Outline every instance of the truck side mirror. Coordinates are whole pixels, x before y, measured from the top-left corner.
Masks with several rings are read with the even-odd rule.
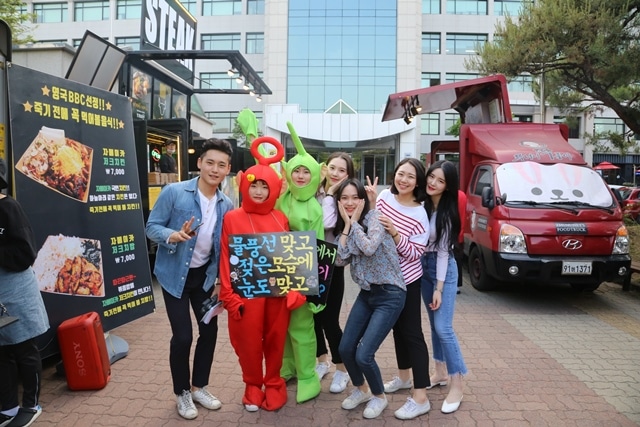
[[[481,197],[482,201],[482,206],[487,208],[491,211],[495,206],[495,200],[493,187],[489,186],[482,189],[482,193]]]

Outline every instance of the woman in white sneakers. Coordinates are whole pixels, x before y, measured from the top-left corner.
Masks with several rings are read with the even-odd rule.
[[[354,409],[363,403],[367,403],[362,416],[369,419],[378,417],[388,405],[380,370],[375,360],[376,352],[388,334],[399,315],[405,302],[406,292],[393,239],[383,228],[377,210],[369,210],[365,188],[356,178],[345,181],[337,190],[336,195],[340,216],[336,224],[335,232],[339,237],[336,265],[350,264],[352,278],[360,287],[360,291],[350,311],[339,348],[340,354],[355,387],[342,403],[342,408],[349,410]]]
[[[427,394],[427,389],[430,385],[429,378],[428,351],[421,324],[420,280],[423,273],[420,259],[424,252],[429,233],[428,219],[422,203],[426,197],[426,178],[424,165],[416,158],[405,158],[399,162],[395,169],[393,182],[391,188],[382,191],[376,201],[376,209],[380,212],[382,224],[394,239],[407,291],[406,303],[393,329],[393,335],[398,371],[398,375],[385,384],[385,393],[392,393],[402,389],[412,389],[411,375],[413,375],[413,390],[404,405],[395,412],[395,416],[400,419],[411,419],[427,413],[430,409],[430,403]]]
[[[317,345],[316,358],[317,356],[316,372],[321,380],[330,370],[329,352],[325,340],[328,344],[331,354],[331,361],[335,364],[336,368],[330,388],[330,392],[339,393],[345,390],[349,380],[349,376],[343,363],[338,350],[343,333],[339,321],[344,292],[344,268],[335,266],[333,271],[325,308],[321,312],[314,314],[314,323]],[[354,177],[354,167],[352,158],[346,152],[334,152],[327,159],[325,169],[326,175],[319,188],[316,197],[322,206],[323,214],[323,221],[325,232],[325,240],[333,243],[335,240],[334,229],[338,215],[335,200],[335,193],[340,184],[346,180]]]

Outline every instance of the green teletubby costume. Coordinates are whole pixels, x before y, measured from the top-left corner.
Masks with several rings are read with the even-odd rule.
[[[321,165],[311,156],[305,150],[292,124],[286,122],[298,154],[287,162],[283,162],[284,172],[288,185],[286,192],[280,196],[276,207],[287,215],[291,231],[315,231],[318,239],[324,239],[324,232],[322,208],[315,196],[321,180]],[[297,376],[297,390],[296,401],[300,403],[314,398],[319,395],[321,388],[320,380],[315,371],[316,359],[316,340],[313,314],[321,310],[325,306],[318,306],[312,303],[308,303],[291,312],[290,324],[287,333],[283,363],[281,370],[281,376],[286,379]],[[311,172],[311,180],[305,187],[297,187],[292,180],[292,172],[300,166],[306,167]]]

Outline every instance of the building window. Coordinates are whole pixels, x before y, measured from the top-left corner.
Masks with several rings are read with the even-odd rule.
[[[594,117],[594,133],[603,133],[607,132],[619,134],[621,135],[625,133],[625,125],[623,121],[618,118],[600,117]]]
[[[235,88],[235,79],[231,77],[225,72],[223,73],[200,73],[200,88],[203,89],[226,89],[226,90]]]
[[[247,0],[247,14],[250,15],[264,15],[265,11],[265,0]]]
[[[37,43],[42,44],[66,44],[68,40],[64,39],[45,39],[43,40],[38,40]]]
[[[421,87],[430,87],[435,86],[441,84],[441,82],[440,73],[424,72],[423,71],[421,78]]]
[[[202,5],[202,16],[213,16],[236,15],[241,15],[241,10],[242,4],[241,0],[203,0]]]
[[[205,116],[212,122],[213,126],[212,133],[222,133],[231,134],[235,126],[235,123],[238,112],[205,112]]]
[[[479,74],[467,73],[446,73],[445,78],[445,83],[453,83],[465,81],[467,80],[479,78],[480,76]]]
[[[122,47],[127,46],[131,47],[132,50],[139,50],[140,48],[140,37],[116,37],[115,42],[116,46]]]
[[[516,115],[518,114],[514,115],[512,119],[514,122],[531,123],[533,122],[533,116],[531,115]]]
[[[448,130],[457,123],[461,116],[457,113],[445,113],[445,133],[446,135],[450,135],[449,131]]]
[[[523,92],[530,93],[532,90],[532,86],[533,77],[530,75],[521,75],[511,79],[508,83],[508,92]]]
[[[487,15],[487,0],[446,0],[446,13],[449,14],[477,15]]]
[[[287,103],[300,105],[302,113],[323,113],[341,99],[359,113],[377,113],[386,102],[390,93],[396,92],[397,53],[397,1],[353,2],[344,2],[344,8],[332,6],[336,1],[288,1],[289,27],[287,49]]]
[[[239,32],[234,34],[203,34],[201,37],[201,50],[240,50],[240,45],[241,41]]]
[[[117,19],[141,19],[142,0],[118,0],[116,5]]]
[[[441,37],[440,33],[422,33],[422,54],[440,54],[440,47]]]
[[[197,13],[197,5],[196,0],[181,0],[180,2],[189,12],[191,14],[195,16]]]
[[[90,1],[74,2],[74,22],[110,20],[110,9],[108,0],[101,1]]]
[[[67,1],[63,3],[39,3],[33,4],[33,11],[35,15],[35,23],[59,23],[67,21],[67,14],[68,6]]]
[[[246,33],[246,54],[264,54],[264,33]]]
[[[569,129],[569,138],[576,138],[574,139],[580,138],[581,117],[574,117],[554,116],[553,123],[563,123],[567,125]]]
[[[432,135],[440,135],[440,117],[439,113],[429,113],[425,114],[419,115],[420,119],[421,134]]]
[[[448,33],[446,36],[446,53],[450,55],[469,55],[477,53],[476,49],[476,45],[488,42],[488,38],[487,34],[476,34],[454,33]]]
[[[531,4],[534,0],[494,0],[494,14],[498,16],[506,16],[517,17],[525,4]]]
[[[422,0],[422,13],[425,14],[440,14],[441,12],[440,5],[440,1],[442,0]]]

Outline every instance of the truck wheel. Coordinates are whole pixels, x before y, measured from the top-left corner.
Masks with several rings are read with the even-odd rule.
[[[477,290],[482,291],[489,291],[495,289],[496,283],[486,274],[486,269],[480,255],[479,251],[477,247],[473,247],[469,255],[468,262],[469,275],[472,286]]]
[[[572,284],[570,284],[573,290],[580,292],[592,292],[596,290],[600,285],[600,283],[594,284],[570,283]]]

